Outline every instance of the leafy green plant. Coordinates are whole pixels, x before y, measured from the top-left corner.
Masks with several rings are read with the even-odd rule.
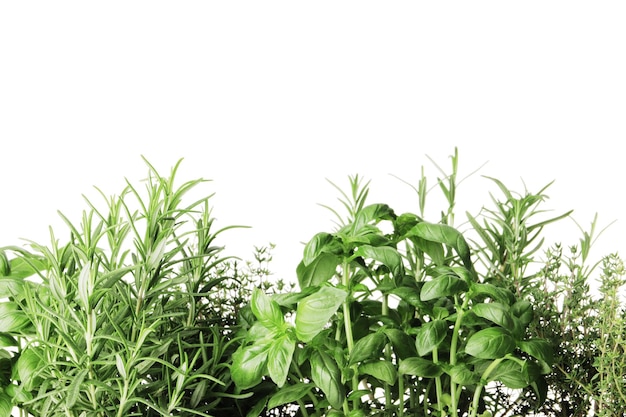
[[[4,248],[0,253],[0,297],[4,299],[0,304],[0,362],[2,367],[0,416],[9,416],[11,407],[18,406],[22,415],[45,416],[132,416],[206,415],[228,406],[228,402],[241,397],[232,393],[228,359],[239,343],[234,334],[234,315],[243,302],[237,300],[216,304],[212,296],[222,293],[228,282],[242,278],[231,275],[230,260],[216,244],[217,236],[234,226],[215,230],[207,196],[189,204],[184,203],[184,196],[204,180],[194,180],[176,187],[175,178],[180,162],[173,167],[170,177],[162,177],[148,161],[149,176],[143,190],[128,182],[119,196],[107,197],[100,191],[106,205],[104,209],[86,199],[88,206],[79,225],[62,216],[69,230],[69,242],[61,244],[51,229],[51,242],[48,246],[31,242],[30,251],[17,247]],[[7,253],[15,254],[9,261]]]
[[[316,233],[306,244],[296,272],[297,285],[272,278],[269,266],[273,245],[255,248],[253,261],[244,262],[228,255],[217,243],[221,233],[235,226],[215,230],[208,196],[187,204],[184,198],[204,180],[174,184],[180,161],[165,178],[149,164],[144,190],[128,182],[119,196],[103,197],[103,208],[86,198],[88,208],[76,224],[63,215],[70,237],[62,244],[51,229],[49,245],[30,242],[28,249],[15,246],[0,248],[0,417],[9,415],[16,406],[21,416],[283,416],[485,416],[552,415],[556,416],[619,415],[626,406],[625,324],[623,303],[624,267],[617,253],[605,257],[598,263],[589,265],[589,250],[595,238],[596,218],[577,244],[566,249],[559,243],[544,249],[544,227],[568,217],[570,212],[551,217],[543,208],[549,184],[536,192],[515,193],[497,179],[487,177],[500,193],[459,227],[455,226],[459,181],[456,149],[449,174],[435,164],[441,175],[430,189],[423,169],[417,185],[418,211],[398,214],[388,204],[367,202],[371,183],[358,176],[349,177],[348,189],[330,183],[339,193],[340,209],[325,205],[335,217],[335,230]],[[426,197],[434,190],[440,191],[445,205],[435,221],[426,221]],[[599,295],[591,293],[589,283],[599,269]]]
[[[538,412],[556,416],[586,416],[590,413],[607,416],[621,415],[626,406],[624,398],[626,365],[622,352],[626,351],[623,296],[624,278],[624,268],[621,258],[616,254],[606,255],[597,264],[587,265],[589,250],[596,223],[595,218],[590,233],[585,232],[578,245],[571,246],[565,252],[559,243],[548,250],[545,266],[537,275],[537,281],[543,283],[531,289],[532,296],[536,301],[538,319],[531,329],[532,333],[546,338],[552,345],[555,353],[555,371],[547,379],[549,389],[548,400],[538,407]],[[520,413],[529,407],[528,402],[518,400],[511,404],[511,409]],[[594,292],[590,288],[594,272],[599,274],[600,287]]]
[[[257,290],[252,296],[250,306],[255,320],[245,334],[245,341],[233,355],[232,378],[244,392],[272,380],[276,387],[249,412],[250,417],[289,403],[298,406],[300,415],[398,415],[476,416],[487,411],[484,399],[486,386],[496,380],[515,390],[530,386],[540,398],[546,395],[542,377],[551,371],[552,355],[549,344],[540,338],[528,338],[526,330],[532,319],[532,304],[504,286],[483,279],[476,271],[472,257],[474,252],[461,232],[451,226],[453,210],[442,211],[441,223],[431,223],[412,213],[397,214],[386,204],[365,204],[370,184],[355,176],[350,178],[350,193],[341,192],[341,202],[348,214],[344,217],[331,208],[338,220],[335,232],[319,232],[305,246],[302,260],[297,269],[299,291],[268,296]],[[453,174],[438,183],[453,207],[457,163],[456,154],[453,158]],[[421,193],[426,191],[424,179],[417,190]],[[423,212],[425,198],[420,193],[420,205]]]
[[[605,229],[597,233],[597,216],[593,220],[589,231],[581,229],[582,237],[578,244],[564,248],[560,242],[544,250],[542,232],[544,226],[569,216],[571,211],[557,217],[541,218],[547,211],[540,208],[547,198],[544,193],[550,184],[536,193],[515,194],[497,179],[492,179],[498,186],[504,199],[491,196],[496,209],[483,209],[479,220],[468,214],[474,233],[483,245],[476,255],[493,281],[530,300],[535,308],[535,317],[528,327],[529,336],[546,340],[554,353],[555,371],[546,376],[545,398],[538,398],[528,391],[515,395],[497,384],[491,388],[491,409],[495,415],[528,415],[534,411],[539,415],[566,416],[586,416],[594,409],[597,416],[603,407],[609,415],[625,408],[620,394],[624,388],[622,377],[626,370],[623,363],[612,353],[623,351],[623,308],[619,299],[619,289],[623,284],[623,268],[617,254],[606,256],[598,263],[590,264],[589,257],[592,245]],[[598,294],[592,293],[590,286],[601,263],[600,278],[602,282]]]
[[[626,282],[625,277],[626,273],[622,259],[616,254],[612,254],[603,258],[600,291],[601,297],[598,301],[598,339],[597,343],[599,352],[593,364],[597,371],[597,377],[593,379],[591,387],[594,394],[594,408],[598,416],[614,416],[624,412],[626,408],[626,382],[624,378],[626,371],[626,319],[624,315],[624,306],[620,296]]]

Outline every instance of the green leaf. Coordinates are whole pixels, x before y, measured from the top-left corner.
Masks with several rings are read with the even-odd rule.
[[[402,268],[402,257],[398,251],[394,248],[389,246],[384,246],[376,247],[368,245],[361,245],[354,254],[360,256],[366,259],[371,259],[381,263],[389,268],[393,275],[400,275]]]
[[[319,286],[330,280],[336,273],[337,267],[340,263],[340,259],[339,257],[329,253],[322,253],[306,264],[303,261],[297,266],[296,271],[299,285],[302,290],[310,287]]]
[[[78,374],[73,377],[72,381],[69,386],[65,400],[65,405],[68,410],[71,410],[78,399],[81,391],[81,386],[86,376],[89,371],[88,369],[82,369]]]
[[[489,320],[494,323],[509,330],[513,329],[514,325],[513,318],[510,312],[510,308],[503,304],[496,302],[491,302],[489,303],[480,303],[472,306],[471,311],[479,317]]]
[[[10,262],[7,256],[5,251],[0,249],[0,278],[10,276],[11,272]]]
[[[313,387],[311,384],[303,383],[298,383],[294,385],[288,385],[282,388],[272,396],[269,400],[267,404],[267,408],[270,409],[283,405],[296,402],[308,394]]]
[[[42,379],[38,376],[45,364],[43,360],[42,352],[42,348],[36,347],[30,347],[23,350],[20,354],[18,359],[15,364],[13,371],[13,378],[19,380],[24,387],[29,391],[33,389],[39,382]]]
[[[360,401],[363,396],[369,395],[373,392],[372,391],[371,389],[361,389],[357,390],[351,391],[350,392],[347,397],[348,402],[349,401],[356,401],[354,400]]]
[[[285,323],[283,314],[279,305],[267,295],[257,288],[254,288],[251,297],[250,303],[252,311],[255,316],[262,324],[270,329],[281,329]]]
[[[7,277],[0,277],[0,299],[13,298],[15,297],[22,298],[24,282],[22,278],[13,277],[12,275]]]
[[[0,391],[0,417],[11,417],[11,414],[13,406],[11,398],[5,393]]]
[[[277,339],[273,340],[268,351],[268,360],[267,365],[269,376],[279,388],[283,386],[286,380],[295,348],[295,341],[290,338],[288,334],[285,334]]]
[[[420,222],[413,227],[411,233],[421,238],[429,241],[441,243],[454,248],[466,267],[471,268],[470,250],[462,234],[454,228],[448,225],[442,224],[436,224],[425,222]]]
[[[18,332],[29,325],[30,321],[26,315],[19,307],[17,303],[8,301],[0,302],[0,332],[5,333],[11,333]]]
[[[534,315],[532,304],[527,300],[519,300],[512,305],[511,310],[512,314],[520,319],[521,323],[526,326],[532,322]]]
[[[433,319],[438,319],[442,320],[448,318],[450,315],[450,311],[445,307],[437,306],[433,306],[432,311],[432,315],[431,315]]]
[[[269,344],[258,344],[239,348],[232,354],[233,361],[231,369],[231,373],[232,379],[239,389],[244,389],[250,388],[261,382],[262,377],[266,374],[268,356]]]
[[[19,404],[24,403],[33,399],[33,396],[31,392],[26,390],[22,385],[10,384],[4,388],[4,392],[12,399],[13,404]]]
[[[397,372],[394,366],[391,362],[383,360],[377,361],[364,363],[359,366],[359,373],[364,374],[371,375],[379,380],[391,385],[395,384],[397,377]]]
[[[18,346],[18,343],[16,339],[11,335],[7,333],[0,333],[0,347],[11,347]]]
[[[514,351],[515,347],[515,341],[508,331],[499,327],[493,327],[481,330],[471,336],[467,342],[465,349],[466,353],[477,358],[484,359],[496,359],[501,358]]]
[[[206,379],[202,379],[195,387],[192,393],[191,400],[191,406],[195,408],[196,407],[197,407],[201,400],[206,397],[205,396],[207,391],[208,386],[208,382]]]
[[[357,212],[355,218],[351,227],[352,235],[358,235],[363,227],[368,224],[373,222],[376,223],[381,220],[392,220],[396,217],[393,211],[387,204],[373,204],[362,208],[362,209]]]
[[[458,365],[451,366],[446,372],[451,378],[454,383],[466,386],[478,384],[480,379],[478,375],[473,372],[464,364],[456,364]]]
[[[488,380],[491,381],[499,381],[509,388],[514,389],[520,389],[529,385],[529,376],[524,367],[514,360],[502,360],[496,367],[493,372],[489,375]]]
[[[544,403],[547,399],[549,386],[545,378],[539,377],[534,381],[529,384],[537,396],[537,400],[538,404]]]
[[[408,334],[401,330],[392,328],[384,328],[383,331],[387,337],[391,344],[394,351],[398,358],[405,359],[416,356],[417,352],[414,340]]]
[[[447,275],[441,275],[429,281],[425,282],[420,293],[420,297],[421,301],[428,301],[440,298],[454,295],[467,290],[468,286],[466,282],[454,276],[445,274]]]
[[[120,375],[123,379],[127,379],[127,374],[125,365],[121,356],[119,353],[115,353],[115,361],[117,370]]]
[[[328,286],[324,286],[318,291],[300,301],[297,308],[295,321],[296,335],[302,341],[307,342],[313,339],[324,328],[348,295],[346,291],[336,288]]]
[[[358,340],[356,342],[350,354],[349,364],[353,364],[368,359],[379,358],[386,342],[387,342],[385,335],[379,332],[375,332],[369,334]]]
[[[419,249],[425,253],[431,258],[435,265],[443,265],[445,260],[445,253],[444,248],[441,243],[426,240],[416,236],[412,236],[411,240],[415,245]]]
[[[401,238],[409,237],[408,236],[409,233],[416,224],[421,221],[417,215],[413,213],[404,213],[396,217],[397,218],[393,221],[395,233]]]
[[[12,362],[11,358],[6,357],[2,357],[0,360],[0,390],[5,387],[11,383],[12,369]],[[7,351],[2,350],[3,353]]]
[[[301,300],[306,297],[314,293],[318,290],[318,287],[308,287],[299,292],[289,292],[285,293],[273,294],[271,298],[281,306],[290,309],[295,309],[295,305]]]
[[[419,356],[425,356],[434,350],[445,338],[447,334],[449,324],[443,320],[433,320],[422,325],[416,332],[416,348]]]
[[[85,309],[88,309],[89,303],[89,299],[93,293],[94,289],[94,280],[93,276],[91,272],[91,263],[87,262],[82,268],[81,272],[79,273],[77,285],[78,289],[78,297],[82,304]]]
[[[31,255],[27,261],[23,258],[15,258],[10,261],[11,277],[18,278],[26,278],[31,276],[44,269],[45,269],[45,265],[43,261]]]
[[[125,267],[119,268],[106,273],[99,274],[96,278],[96,286],[102,289],[107,289],[111,288],[123,277],[129,272],[133,270],[136,267],[131,265]]]
[[[420,290],[412,287],[403,286],[394,289],[390,291],[390,294],[395,295],[401,298],[405,302],[414,307],[421,308],[425,308],[426,306],[424,302],[420,298]]]
[[[522,341],[518,342],[518,347],[524,352],[530,355],[535,358],[544,362],[550,367],[554,364],[554,358],[553,349],[549,342],[545,340],[541,339],[528,339],[530,340]]]
[[[334,359],[326,353],[322,351],[316,350],[312,352],[310,359],[311,371],[311,377],[314,383],[322,390],[331,406],[335,408],[340,409],[345,398],[345,389],[341,381],[341,373]]]
[[[165,252],[165,250],[167,243],[167,239],[163,238],[162,240],[157,243],[154,247],[150,249],[148,259],[146,262],[146,270],[149,271],[155,270],[163,261],[163,257]]]
[[[420,357],[412,357],[401,361],[398,368],[398,372],[402,375],[411,375],[426,378],[434,378],[440,376],[443,372],[442,368],[438,365],[431,361]]]
[[[480,283],[472,282],[470,289],[475,295],[481,294],[486,296],[490,298],[494,301],[497,301],[507,305],[510,305],[515,302],[515,297],[513,293],[509,290],[505,288],[498,287],[492,284],[486,283]]]
[[[332,234],[322,232],[317,234],[306,244],[304,249],[302,263],[307,266],[316,258],[322,253],[324,249],[328,247],[333,242],[335,238]]]

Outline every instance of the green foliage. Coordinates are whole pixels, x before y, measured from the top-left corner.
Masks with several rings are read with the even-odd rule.
[[[487,386],[496,383],[518,390],[527,388],[544,397],[545,376],[551,372],[552,346],[541,338],[528,338],[530,302],[504,284],[478,272],[473,259],[479,251],[486,253],[488,249],[472,248],[462,232],[452,226],[453,210],[445,211],[439,224],[422,220],[425,197],[420,195],[421,212],[397,214],[386,204],[367,204],[368,184],[356,175],[350,178],[350,192],[341,192],[340,202],[348,214],[343,216],[331,209],[338,220],[335,231],[317,233],[305,246],[297,272],[300,289],[289,296],[292,302],[282,304],[283,314],[296,317],[292,322],[266,318],[276,313],[281,298],[265,313],[254,297],[251,305],[257,319],[248,332],[247,341],[238,348],[232,372],[251,376],[236,382],[242,390],[253,389],[268,377],[274,381],[267,352],[285,334],[289,335],[290,358],[283,356],[273,366],[283,366],[279,387],[294,386],[292,403],[302,415],[398,415],[476,416],[487,411]],[[454,204],[457,160],[453,158],[453,175],[438,182],[450,205]],[[287,404],[282,393],[278,402],[271,393],[259,401],[257,411]],[[425,192],[425,178],[417,192]]]
[[[223,247],[216,245],[218,236],[231,227],[215,230],[208,203],[210,196],[186,204],[184,197],[204,180],[197,180],[175,185],[176,164],[169,177],[162,177],[146,160],[149,170],[144,189],[129,182],[119,195],[108,198],[102,193],[104,208],[86,199],[88,207],[78,225],[61,214],[69,231],[68,243],[61,244],[52,231],[49,246],[31,242],[31,252],[15,246],[0,250],[0,331],[2,346],[0,350],[0,416],[8,416],[15,405],[23,415],[44,416],[183,416],[232,413],[233,401],[247,396],[234,393],[228,363],[239,342],[234,333],[236,317],[248,300],[252,281],[262,276],[264,262],[269,255],[267,248],[257,248],[258,269],[242,270],[234,259],[223,256]]]
[[[522,352],[537,359],[542,370],[552,369],[535,392],[525,389],[516,394],[508,390],[512,385],[504,380],[492,387],[488,400],[493,415],[512,416],[520,415],[587,416],[591,411],[597,415],[621,415],[626,408],[623,393],[626,387],[623,378],[626,371],[621,353],[626,350],[624,339],[624,306],[619,292],[624,284],[624,268],[618,254],[607,255],[596,264],[589,264],[589,253],[596,236],[597,217],[593,219],[590,231],[583,231],[581,241],[565,250],[560,242],[544,250],[541,233],[546,225],[562,219],[571,212],[546,219],[536,219],[547,211],[539,209],[548,197],[544,193],[549,184],[538,192],[519,195],[511,191],[500,181],[491,179],[499,187],[503,200],[491,196],[496,209],[483,209],[481,220],[468,214],[473,233],[481,243],[477,255],[486,272],[487,281],[526,299],[515,304],[512,312],[528,327],[526,331],[531,340],[516,344]],[[599,271],[601,285],[595,293],[590,287]]]
[[[549,217],[543,208],[549,184],[535,193],[517,194],[496,178],[487,178],[499,193],[491,196],[491,202],[460,227],[454,225],[458,185],[458,153],[455,149],[449,174],[435,164],[441,175],[430,190],[423,166],[417,186],[409,185],[418,195],[418,212],[396,213],[388,204],[367,202],[370,183],[357,175],[350,178],[347,192],[333,183],[343,211],[324,205],[335,218],[335,230],[318,232],[304,245],[302,258],[295,271],[297,286],[270,278],[271,246],[255,248],[254,262],[226,256],[223,246],[216,245],[219,235],[233,226],[215,230],[208,196],[187,204],[185,197],[204,180],[174,184],[180,161],[165,178],[149,165],[144,189],[128,183],[118,196],[103,197],[104,208],[86,199],[88,208],[76,224],[61,214],[70,236],[62,244],[51,229],[49,245],[31,242],[28,250],[16,246],[0,248],[0,416],[10,416],[13,406],[24,416],[277,416],[491,416],[548,415],[552,416],[621,415],[626,407],[625,321],[622,299],[625,269],[617,253],[589,266],[589,254],[595,235],[596,218],[577,244],[565,251],[559,242],[545,249],[544,227],[568,217],[571,212]],[[426,197],[434,189],[443,194],[445,205],[438,219],[426,221]],[[597,294],[589,288],[594,275],[599,273]]]

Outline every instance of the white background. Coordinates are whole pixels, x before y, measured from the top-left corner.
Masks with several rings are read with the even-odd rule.
[[[495,176],[517,192],[537,191],[554,179],[545,208],[555,215],[574,208],[574,219],[586,228],[598,212],[600,228],[616,220],[598,241],[594,253],[624,252],[626,224],[623,208],[624,166],[622,144],[626,134],[626,7],[623,2],[482,1],[472,2],[273,1],[237,2],[175,1],[37,2],[1,2],[0,8],[0,245],[22,244],[21,237],[47,243],[49,224],[62,231],[56,211],[60,210],[78,222],[84,205],[81,194],[96,198],[95,185],[108,194],[119,193],[126,177],[136,185],[147,173],[142,154],[164,174],[181,158],[180,180],[207,178],[206,193],[216,193],[212,200],[218,227],[241,223],[254,228],[228,232],[222,241],[234,253],[248,258],[254,245],[277,244],[272,268],[278,277],[293,281],[302,246],[314,233],[333,230],[332,215],[317,203],[336,205],[337,194],[325,179],[346,186],[348,175],[359,174],[372,181],[370,202],[388,202],[398,213],[418,210],[415,193],[393,175],[417,185],[422,164],[433,183],[437,173],[427,155],[447,170],[454,148],[458,146],[461,177],[483,167],[460,186],[457,225],[462,226],[465,208],[475,214],[499,190],[481,175]],[[581,233],[570,219],[545,230],[549,240],[575,245]],[[433,202],[430,221],[438,221],[438,206]]]

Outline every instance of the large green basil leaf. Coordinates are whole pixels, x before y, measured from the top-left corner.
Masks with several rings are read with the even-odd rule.
[[[548,367],[552,366],[554,362],[554,358],[553,349],[549,342],[545,340],[541,339],[532,339],[524,341],[519,341],[518,346],[522,351],[530,355],[535,358],[540,360],[546,363]]]
[[[470,370],[465,364],[458,364],[450,367],[446,372],[450,376],[452,381],[457,384],[468,386],[469,385],[474,385],[478,384],[480,379],[478,375]]]
[[[10,276],[6,276],[4,277],[0,277],[0,299],[4,299],[12,297],[18,299],[22,299],[24,290],[23,288],[25,281],[21,278]]]
[[[268,353],[268,360],[267,365],[269,376],[279,388],[283,386],[287,377],[295,348],[295,340],[292,339],[288,333],[276,339],[271,344]]]
[[[361,234],[361,229],[366,225],[372,222],[376,223],[381,220],[392,220],[396,217],[392,209],[386,204],[373,204],[362,208],[357,212],[354,220],[351,226],[351,235],[353,236]]]
[[[516,346],[513,338],[508,331],[500,327],[491,327],[477,332],[470,337],[465,348],[466,353],[477,358],[484,359],[496,359],[501,358],[514,351]]]
[[[376,247],[368,245],[361,245],[354,254],[360,256],[366,259],[372,259],[383,264],[389,268],[393,275],[399,275],[402,269],[402,257],[399,252],[395,248],[388,246],[382,246]]]
[[[486,319],[500,326],[510,330],[514,328],[514,320],[510,312],[510,307],[506,305],[496,302],[492,302],[488,303],[480,303],[472,306],[471,311],[479,317]]]
[[[531,323],[534,316],[533,308],[531,303],[527,300],[519,300],[512,305],[511,310],[514,316],[518,317],[522,324],[526,326]]]
[[[488,377],[488,381],[500,381],[507,387],[513,389],[520,389],[529,385],[529,375],[526,367],[523,366],[515,360],[504,360],[498,364],[494,370]]]
[[[331,253],[336,254],[340,253],[341,244],[334,235],[324,232],[322,232],[317,234],[306,244],[304,249],[302,263],[307,266],[322,253]]]
[[[472,264],[471,261],[469,247],[462,234],[454,228],[448,225],[442,224],[436,224],[425,222],[420,222],[411,229],[411,234],[426,240],[441,243],[454,248],[466,267],[470,269]]]
[[[515,297],[513,293],[509,290],[505,288],[498,287],[492,284],[486,283],[480,283],[472,282],[470,289],[474,295],[480,294],[488,297],[492,299],[493,301],[497,301],[507,305],[510,305],[515,302]]]
[[[270,398],[267,404],[267,408],[270,409],[286,404],[292,403],[297,401],[304,397],[313,387],[313,384],[301,383],[297,383],[293,385],[288,385],[283,387]]]
[[[368,359],[379,358],[381,354],[387,339],[383,333],[375,332],[367,335],[360,339],[355,343],[350,355],[349,364],[353,364]]]
[[[12,409],[13,407],[12,400],[8,395],[3,392],[0,392],[0,417],[11,417]]]
[[[438,364],[426,359],[418,357],[412,357],[401,361],[398,368],[398,372],[402,375],[411,375],[426,378],[434,378],[440,376],[443,372],[442,368]]]
[[[311,377],[316,386],[322,390],[331,406],[337,409],[340,409],[345,398],[345,389],[341,381],[341,373],[334,359],[326,353],[322,351],[315,350],[311,354],[310,360],[311,370]]]
[[[389,293],[397,296],[410,305],[418,308],[423,309],[427,308],[426,304],[421,300],[420,295],[420,289],[412,287],[405,286],[401,286],[393,289]]]
[[[296,267],[296,272],[300,288],[305,289],[314,286],[319,286],[330,280],[336,273],[336,269],[340,262],[340,258],[330,253],[321,253],[307,264],[302,262]]]
[[[13,379],[19,380],[26,390],[31,390],[38,384],[41,379],[39,374],[45,365],[43,358],[43,349],[39,347],[30,347],[23,350],[13,368]]]
[[[416,343],[415,343],[418,355],[424,356],[433,351],[445,338],[447,334],[449,325],[447,321],[441,320],[433,320],[422,325],[416,332]]]
[[[46,265],[43,260],[38,258],[33,255],[29,255],[28,260],[20,257],[10,260],[10,276],[16,278],[24,278],[29,277],[35,274],[39,271],[44,270]]]
[[[416,236],[412,236],[411,240],[417,248],[427,254],[431,258],[435,265],[443,265],[445,261],[445,253],[443,245],[441,243],[435,242],[421,238]]]
[[[361,374],[365,374],[370,375],[374,377],[379,380],[391,385],[395,384],[397,377],[397,372],[393,364],[389,361],[379,360],[380,361],[369,362],[361,364],[358,369]]]
[[[265,326],[270,329],[281,329],[285,323],[283,314],[279,305],[259,289],[255,288],[252,293],[250,305],[253,313],[257,319]]]
[[[19,307],[17,303],[9,301],[0,302],[0,332],[7,333],[19,332],[22,329],[26,327],[30,324],[30,320],[23,311]]]
[[[408,334],[401,330],[392,328],[384,328],[384,332],[391,344],[394,352],[398,358],[403,359],[416,356],[417,354],[415,343],[413,339]]]
[[[250,388],[260,383],[262,378],[266,373],[268,356],[269,344],[258,344],[250,346],[241,347],[233,353],[232,357],[233,361],[231,369],[231,377],[235,384],[241,389],[245,389]]]
[[[348,295],[346,291],[336,288],[328,286],[323,286],[320,290],[301,300],[298,304],[295,321],[296,334],[299,339],[305,342],[312,340],[328,323],[329,319],[335,314],[339,306],[341,305]]]
[[[456,276],[445,274],[446,275],[441,275],[429,281],[425,282],[420,293],[420,297],[421,301],[426,301],[454,295],[467,290],[469,285],[463,280],[456,277]]]

